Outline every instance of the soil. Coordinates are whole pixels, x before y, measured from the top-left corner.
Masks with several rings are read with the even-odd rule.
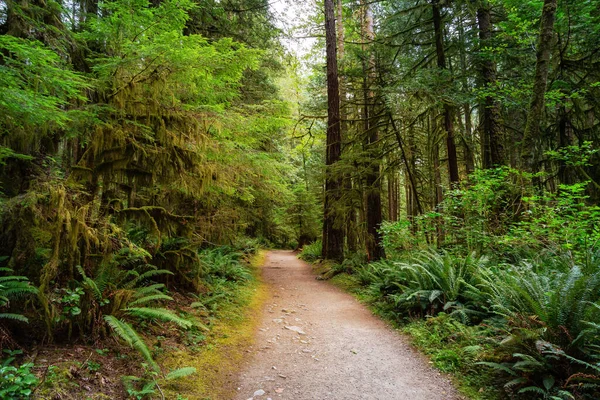
[[[317,280],[309,265],[297,259],[292,251],[273,251],[268,254],[263,270],[264,281],[271,287],[272,297],[267,302],[256,340],[247,352],[239,382],[237,400],[255,399],[336,400],[377,399],[444,400],[461,399],[447,377],[430,367],[427,359],[411,347],[407,338],[395,331],[348,294],[326,282]]]

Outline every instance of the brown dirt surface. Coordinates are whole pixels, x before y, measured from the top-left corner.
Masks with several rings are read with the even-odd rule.
[[[264,316],[255,342],[250,348],[241,372],[237,400],[293,399],[298,400],[348,400],[369,399],[452,400],[461,398],[447,378],[430,367],[426,358],[412,348],[407,339],[379,319],[350,295],[326,282],[316,280],[310,265],[298,260],[291,251],[273,251],[268,254],[263,270],[264,281],[271,287],[272,298],[266,302]]]

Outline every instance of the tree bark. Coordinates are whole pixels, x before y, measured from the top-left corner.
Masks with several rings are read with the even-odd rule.
[[[353,184],[351,174],[348,172],[343,175],[343,188],[347,201],[344,203],[347,210],[345,217],[344,230],[346,241],[346,245],[349,253],[356,253],[358,243],[357,226],[357,219],[354,198],[351,194]],[[339,81],[340,103],[340,125],[342,144],[343,146],[348,145],[349,140],[348,133],[348,125],[346,121],[348,118],[348,106],[346,98],[346,78],[343,74],[339,74],[338,81]],[[343,15],[342,0],[336,0],[335,9],[336,14],[337,48],[337,60],[343,62],[345,51],[344,42],[345,38],[345,34],[343,22]]]
[[[545,0],[541,18],[540,34],[538,40],[535,75],[533,85],[533,91],[527,116],[527,120],[522,143],[522,152],[521,154],[524,168],[529,172],[534,172],[540,156],[539,142],[541,122],[542,121],[545,102],[545,97],[552,45],[554,33],[554,27],[555,15],[557,7],[557,0]]]
[[[332,168],[340,159],[341,152],[340,106],[336,46],[336,32],[333,0],[325,0],[324,4],[325,12],[326,52],[327,85],[328,107],[328,122],[326,144],[326,168],[324,214],[323,241],[323,247],[322,254],[323,258],[341,261],[343,257],[343,242],[344,238],[343,231],[336,221],[336,212],[335,208],[341,197],[342,180]]]
[[[500,111],[498,103],[493,96],[487,95],[480,104],[482,147],[483,168],[489,168],[506,164],[506,158],[503,141],[503,135],[499,120],[500,120]],[[490,6],[485,4],[477,10],[477,18],[480,42],[480,51],[488,45],[492,36],[492,28]],[[480,72],[482,87],[488,92],[494,88],[496,84],[496,66],[492,59],[483,58],[480,62]]]
[[[366,249],[369,260],[375,261],[385,257],[382,245],[382,237],[379,231],[382,221],[381,183],[380,176],[380,156],[377,151],[379,139],[379,133],[377,125],[375,105],[375,94],[371,87],[375,80],[375,74],[376,66],[373,52],[369,51],[368,59],[363,59],[363,87],[364,99],[363,112],[365,136],[365,146],[369,160],[365,179],[366,187],[366,218],[367,226]],[[363,43],[372,42],[374,38],[373,18],[368,4],[361,0],[362,17],[361,34]],[[367,47],[363,45],[363,52]]]
[[[459,181],[458,164],[456,148],[454,137],[453,112],[453,106],[446,101],[443,106],[444,112],[444,128],[446,132],[446,142],[448,161],[448,166],[450,186],[455,186]],[[433,0],[432,2],[435,43],[437,59],[437,67],[443,70],[447,69],[446,62],[444,44],[443,38],[444,32],[441,15],[441,7],[438,0]]]

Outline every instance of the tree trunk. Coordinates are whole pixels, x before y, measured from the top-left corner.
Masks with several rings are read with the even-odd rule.
[[[499,105],[492,96],[486,96],[484,100],[480,103],[481,127],[483,168],[489,168],[506,164],[506,157],[504,147],[502,130],[499,122],[500,118],[500,114]],[[477,18],[479,31],[480,45],[480,51],[487,46],[492,36],[492,30],[490,6],[485,4],[477,10]],[[494,62],[489,59],[485,58],[480,61],[480,72],[483,89],[489,92],[496,86],[496,67]]]
[[[433,116],[430,132],[434,135],[432,135],[431,153],[433,170],[432,172],[434,179],[433,184],[434,188],[434,210],[439,211],[439,205],[442,203],[443,199],[442,183],[440,169],[439,146],[436,133],[437,129],[436,116]],[[436,238],[437,246],[441,247],[445,239],[445,235],[442,217],[437,217],[435,221],[436,227]]]
[[[345,172],[343,178],[343,189],[346,194],[346,199],[345,206],[347,210],[345,217],[344,230],[346,241],[346,245],[349,253],[356,253],[358,241],[357,234],[357,221],[354,196],[350,195],[352,192],[352,180],[351,173]],[[341,73],[339,79],[340,105],[340,125],[342,144],[347,146],[349,141],[347,120],[348,118],[348,105],[346,99],[346,77]],[[343,62],[345,51],[344,43],[345,37],[345,32],[343,22],[343,15],[342,0],[336,0],[336,6],[337,56],[337,60]]]
[[[387,177],[388,189],[388,219],[392,222],[398,221],[399,195],[398,179],[395,172],[390,172]]]
[[[538,42],[536,58],[537,58],[536,65],[532,96],[528,112],[526,125],[522,143],[522,159],[524,168],[530,172],[535,172],[536,167],[541,152],[539,148],[540,144],[539,140],[541,123],[543,116],[545,101],[545,97],[553,38],[553,34],[555,15],[557,7],[557,0],[545,0],[542,13],[540,32]]]
[[[448,163],[449,176],[450,186],[454,186],[459,181],[458,164],[456,148],[454,137],[453,114],[453,108],[451,104],[445,102],[443,107],[444,111],[444,128],[446,132],[446,140]],[[438,0],[433,0],[432,4],[433,12],[433,18],[437,63],[438,68],[446,70],[446,63],[444,45],[443,41],[444,31],[442,24],[441,11],[441,7]]]
[[[475,169],[475,161],[473,141],[473,135],[471,115],[471,108],[470,104],[466,103],[463,107],[465,115],[465,137],[463,141],[464,146],[465,150],[465,166],[467,175],[473,173]]]
[[[377,125],[375,105],[375,95],[371,87],[375,80],[375,62],[374,55],[371,50],[367,59],[363,59],[363,89],[364,99],[363,112],[365,137],[365,147],[369,160],[365,179],[366,187],[366,218],[367,226],[366,249],[369,260],[374,261],[384,258],[384,251],[382,245],[382,237],[379,231],[382,221],[381,185],[380,174],[380,163],[378,151],[379,133]],[[361,0],[362,15],[361,34],[363,43],[372,42],[374,38],[373,18],[368,4]],[[366,46],[363,45],[363,52]]]
[[[339,94],[339,87],[337,66],[335,21],[333,0],[325,0],[324,4],[325,12],[326,52],[327,85],[328,105],[328,122],[326,144],[326,169],[324,215],[323,242],[322,258],[341,261],[343,257],[343,231],[336,221],[336,212],[335,208],[338,204],[341,197],[342,181],[332,167],[340,160],[341,152],[340,109]]]

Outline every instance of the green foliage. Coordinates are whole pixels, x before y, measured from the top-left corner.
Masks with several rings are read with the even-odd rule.
[[[140,353],[153,370],[159,370],[159,367],[154,360],[149,349],[144,341],[139,336],[132,326],[126,322],[118,319],[111,315],[105,315],[104,319],[108,325],[112,328],[116,335],[125,341],[129,345]]]
[[[11,275],[0,276],[0,308],[9,308],[11,300],[15,300],[27,295],[33,294],[37,294],[37,289],[31,285],[26,277],[12,275],[14,272],[12,269],[4,267],[5,268],[0,268],[0,272],[11,274]],[[21,314],[1,312],[0,315],[0,319],[10,319],[24,322],[28,322],[27,318]]]
[[[310,244],[303,246],[299,256],[302,259],[309,262],[313,262],[321,258],[322,252],[322,240],[318,240]]]
[[[4,350],[8,357],[2,360],[0,368],[0,397],[14,399],[28,399],[32,393],[33,389],[37,385],[39,381],[35,374],[31,370],[34,365],[29,362],[16,366],[12,365],[18,355],[23,353],[19,350],[14,351]]]
[[[65,107],[73,101],[84,100],[83,90],[89,87],[81,75],[68,69],[61,57],[41,42],[7,35],[0,35],[0,60],[0,86],[4,88],[0,93],[0,113],[4,116],[0,121],[0,132],[11,137],[17,132],[25,133],[27,129],[42,127],[47,133],[52,128],[65,128],[78,111],[70,111]],[[19,143],[17,149],[26,148],[33,143]]]
[[[535,391],[544,395],[564,398],[566,392],[593,397],[600,389],[600,369],[597,365],[600,355],[597,344],[600,339],[600,314],[597,304],[600,299],[600,271],[597,264],[589,268],[586,274],[578,265],[565,265],[562,271],[524,263],[519,266],[501,270],[486,278],[485,289],[489,294],[492,309],[507,320],[507,336],[502,340],[499,351],[507,361],[501,364],[486,364],[507,374],[512,379],[504,386],[510,391],[518,389],[520,394]]]
[[[421,350],[430,356],[435,367],[443,371],[459,374],[462,378],[458,384],[469,384],[465,388],[470,398],[483,400],[488,399],[500,398],[499,391],[494,388],[494,375],[477,364],[482,360],[488,358],[497,346],[495,338],[498,332],[497,328],[493,328],[493,324],[471,326],[462,324],[461,322],[441,311],[436,317],[429,317],[423,320],[413,320],[403,327],[403,330],[412,336],[414,344]]]
[[[156,383],[154,379],[149,380],[145,379],[135,376],[123,376],[122,379],[128,395],[137,400],[143,400],[149,398],[156,393]]]
[[[123,310],[126,314],[142,319],[157,320],[165,322],[172,322],[184,329],[188,329],[192,327],[193,323],[186,319],[180,317],[171,311],[163,308],[132,307],[130,307]]]
[[[230,250],[226,247],[219,247],[221,248],[206,249],[199,252],[200,261],[203,267],[205,278],[209,282],[215,278],[220,278],[229,281],[237,282],[238,281],[246,281],[252,279],[252,275],[248,269],[241,260],[242,253]]]
[[[196,368],[192,367],[184,367],[172,371],[167,374],[166,377],[167,380],[173,380],[182,378],[197,373]]]
[[[390,296],[397,306],[404,308],[417,307],[431,315],[443,310],[465,322],[469,320],[470,316],[480,314],[478,300],[480,300],[479,292],[475,286],[477,282],[475,278],[478,271],[486,268],[487,258],[483,257],[476,257],[474,253],[462,258],[446,252],[441,254],[432,251],[420,253],[412,258],[411,262],[400,265],[400,269],[404,270],[405,280],[394,283],[400,288],[400,293]]]

